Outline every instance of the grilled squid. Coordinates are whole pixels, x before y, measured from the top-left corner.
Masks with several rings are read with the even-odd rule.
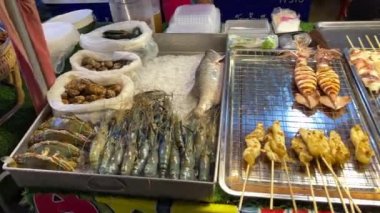
[[[317,81],[318,85],[325,95],[320,97],[320,103],[329,108],[336,110],[338,110],[346,106],[351,100],[351,98],[347,96],[339,96],[340,90],[340,81],[338,75],[329,64],[331,60],[340,58],[341,54],[338,50],[332,49],[328,49],[318,48],[315,56],[317,61],[317,69],[316,73]]]
[[[317,80],[316,75],[313,69],[309,66],[307,61],[309,57],[310,57],[312,53],[311,49],[303,45],[297,44],[297,52],[285,52],[284,56],[296,58],[296,64],[294,72],[294,79],[299,93],[295,93],[295,98],[296,102],[307,107],[307,108],[312,109],[318,105],[319,101],[319,94],[317,90]]]

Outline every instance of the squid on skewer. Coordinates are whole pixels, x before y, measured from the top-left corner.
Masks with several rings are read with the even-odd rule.
[[[318,84],[322,91],[324,92],[325,96],[321,96],[320,99],[321,104],[325,105],[325,106],[335,110],[338,110],[346,106],[351,100],[351,98],[347,96],[339,96],[340,90],[340,81],[338,75],[329,64],[331,60],[340,58],[341,54],[338,50],[332,49],[328,49],[318,48],[315,56],[317,63],[317,68],[316,75]]]
[[[294,79],[299,93],[295,93],[295,101],[300,104],[305,106],[310,109],[315,108],[319,103],[319,94],[317,90],[317,80],[315,72],[308,64],[308,59],[311,57],[312,51],[311,49],[303,45],[297,43],[297,52],[286,52],[284,56],[296,58],[296,65],[294,71]]]

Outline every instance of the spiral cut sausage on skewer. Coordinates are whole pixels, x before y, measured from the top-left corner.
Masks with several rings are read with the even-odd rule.
[[[311,49],[303,45],[297,44],[297,50],[295,53],[289,51],[284,54],[285,57],[291,57],[296,58],[296,64],[294,72],[294,77],[297,88],[299,92],[295,94],[295,98],[296,102],[307,107],[307,108],[312,109],[318,105],[319,101],[319,94],[317,90],[317,80],[316,75],[313,69],[308,65],[307,61],[309,57],[310,57],[312,53]]]
[[[341,53],[337,50],[333,49],[328,49],[318,48],[315,56],[317,61],[317,68],[316,75],[318,84],[321,89],[325,95],[320,97],[320,102],[325,106],[335,110],[338,110],[346,106],[351,100],[351,98],[347,96],[339,96],[340,88],[340,82],[339,77],[337,74],[329,64],[331,60],[336,59],[341,57]]]

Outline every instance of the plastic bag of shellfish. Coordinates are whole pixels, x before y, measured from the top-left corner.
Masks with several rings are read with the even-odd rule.
[[[127,110],[131,108],[133,104],[134,86],[134,82],[127,76],[122,74],[98,73],[74,71],[70,71],[58,77],[53,85],[47,93],[47,99],[50,106],[52,107],[54,116],[67,115],[74,115],[83,120],[93,123],[97,123],[101,121],[108,120],[113,117],[114,113],[121,110]]]
[[[72,70],[78,71],[95,72],[105,73],[120,74],[124,74],[128,76],[132,79],[136,78],[138,68],[139,69],[143,66],[140,57],[136,54],[130,52],[118,51],[111,53],[101,53],[88,50],[80,50],[73,55],[70,59]]]
[[[91,32],[80,36],[80,46],[84,49],[90,50],[98,52],[103,52],[126,51],[133,52],[139,55],[144,62],[151,59],[156,57],[158,53],[158,46],[152,37],[152,31],[146,23],[141,21],[126,21],[122,22],[115,23],[101,27]]]

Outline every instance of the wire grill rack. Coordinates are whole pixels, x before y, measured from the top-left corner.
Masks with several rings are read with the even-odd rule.
[[[338,177],[344,177],[346,185],[351,189],[357,189],[361,191],[371,191],[378,186],[378,176],[379,160],[375,158],[370,166],[364,168],[357,164],[353,156],[354,148],[349,139],[350,128],[355,124],[360,124],[367,130],[365,122],[361,114],[354,95],[340,60],[334,61],[331,65],[340,77],[341,85],[341,96],[350,96],[354,100],[341,112],[334,112],[323,107],[319,107],[311,111],[302,106],[295,104],[293,95],[296,91],[292,75],[295,64],[295,60],[282,59],[278,57],[278,52],[274,51],[238,50],[231,52],[230,59],[230,73],[229,80],[231,85],[229,89],[229,123],[226,128],[228,132],[225,158],[225,179],[236,177],[242,182],[245,177],[245,164],[242,158],[242,153],[245,147],[244,137],[255,128],[257,122],[263,122],[266,128],[272,125],[274,121],[279,120],[285,133],[288,152],[293,159],[297,159],[296,163],[288,165],[291,171],[290,180],[294,186],[309,186],[309,180],[297,158],[290,148],[290,141],[301,127],[305,128],[325,130],[326,135],[332,130],[336,130],[341,136],[351,152],[351,160],[341,169],[337,170]],[[262,154],[249,175],[248,183],[270,183],[270,164]],[[315,168],[314,173],[311,181],[316,188],[323,188],[322,175],[326,177],[327,185],[332,188],[336,186],[332,174],[325,173],[320,175]],[[279,185],[287,185],[286,173],[279,167],[274,171],[274,184]],[[313,67],[316,62],[310,61],[309,65]],[[248,190],[247,196],[251,196]],[[372,141],[374,148],[376,144]]]

